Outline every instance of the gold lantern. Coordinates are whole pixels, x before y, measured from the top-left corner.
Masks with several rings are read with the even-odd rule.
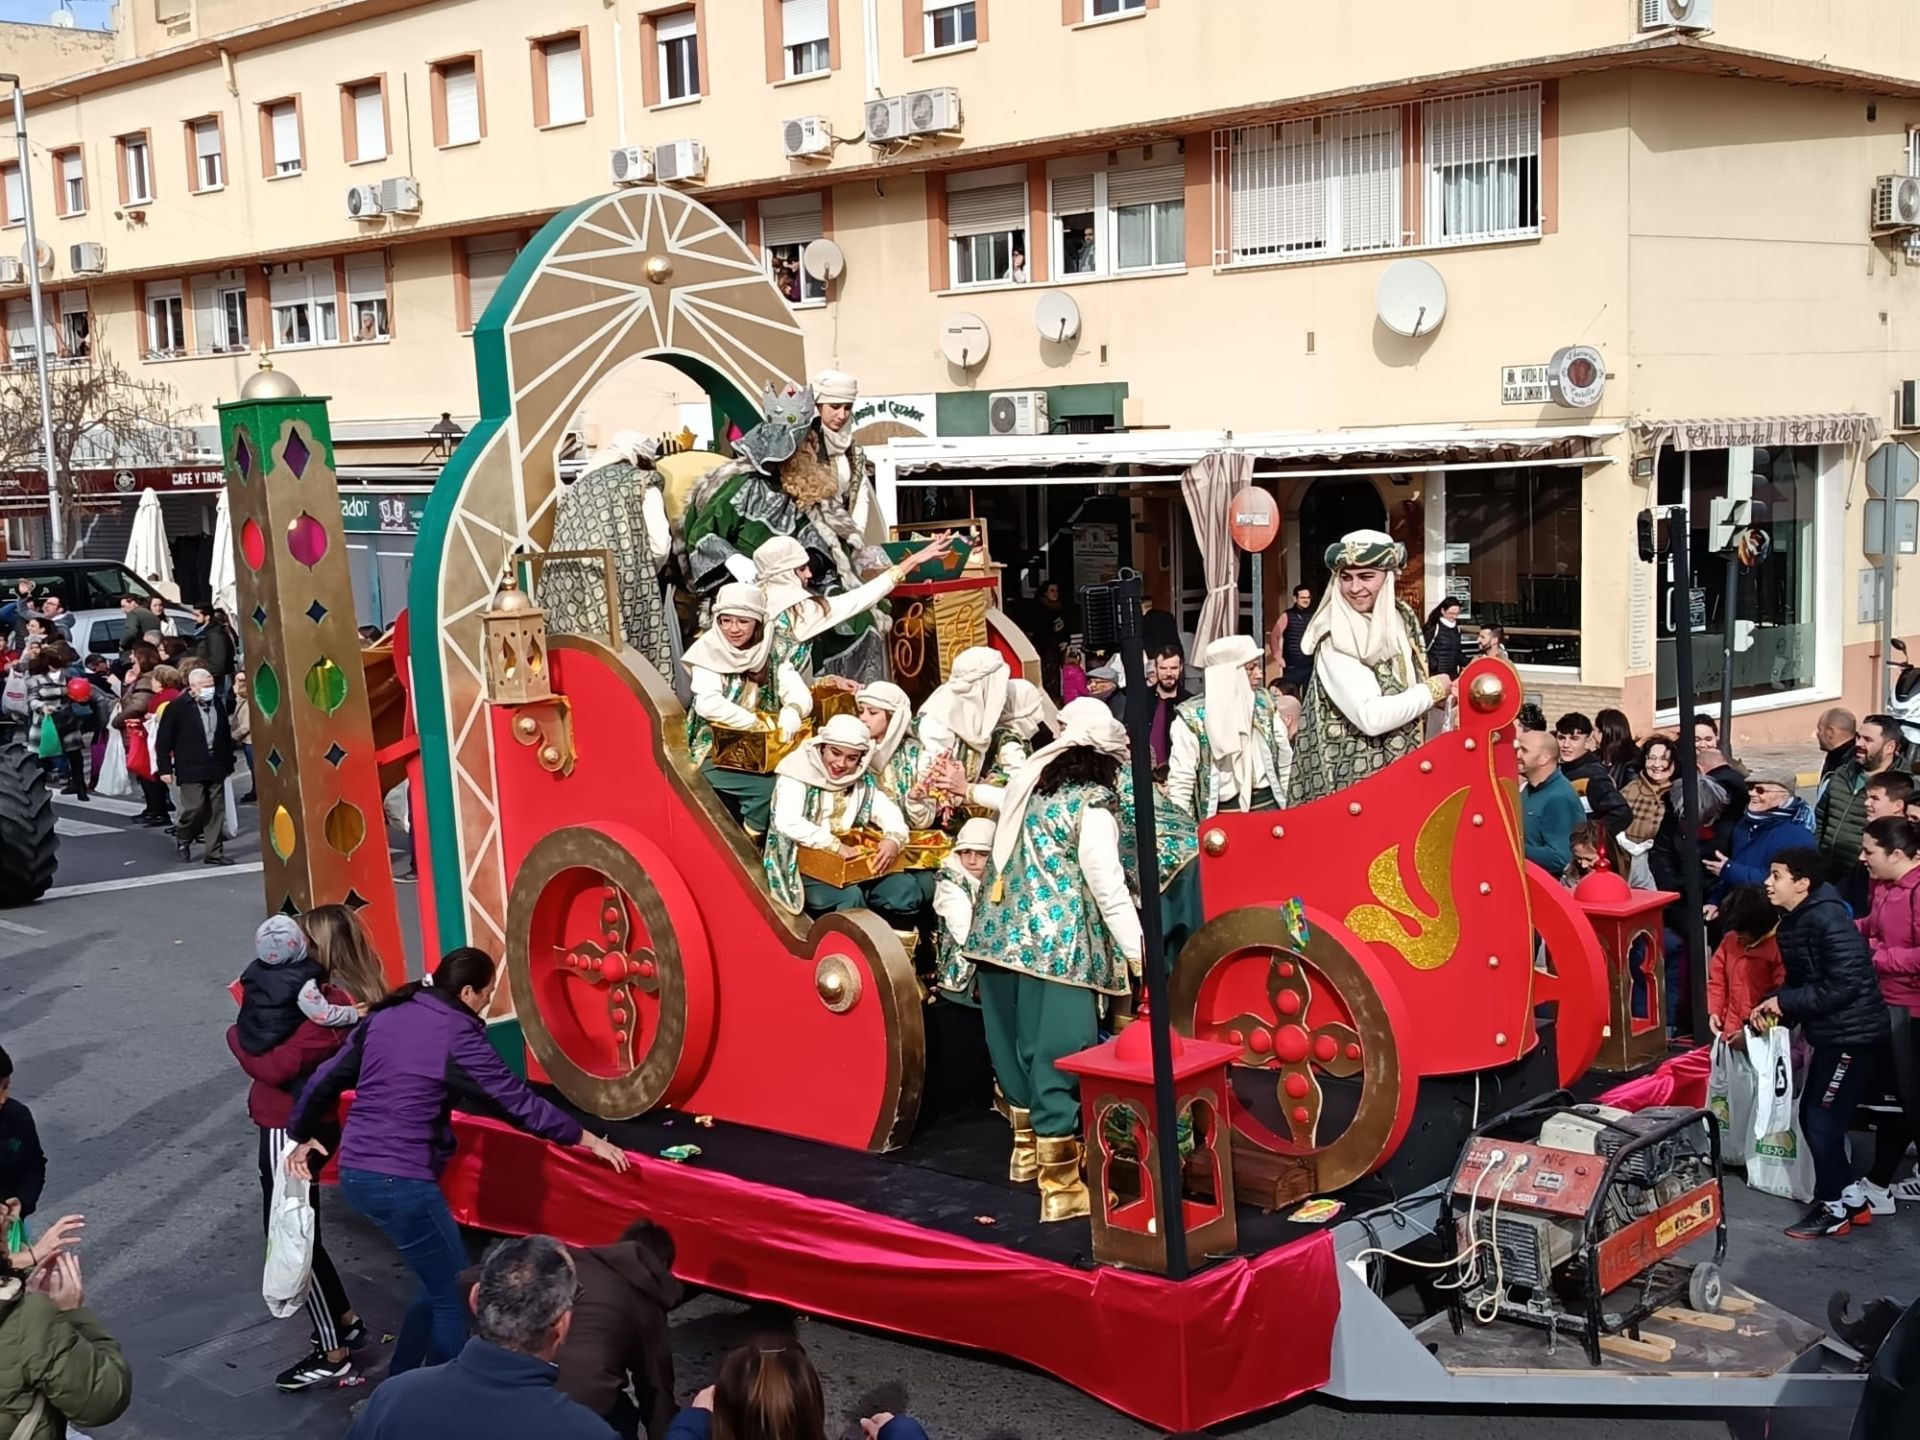
[[[520,704],[548,701],[553,695],[548,669],[547,640],[544,612],[521,589],[511,586],[501,589],[483,620],[488,698],[494,704]]]

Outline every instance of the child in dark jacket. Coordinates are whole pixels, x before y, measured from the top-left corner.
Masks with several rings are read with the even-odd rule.
[[[1739,886],[1729,891],[1718,913],[1726,931],[1710,960],[1708,980],[1709,1024],[1713,1034],[1726,1039],[1732,1048],[1744,1048],[1747,1018],[1764,998],[1777,992],[1785,982],[1785,971],[1775,934],[1777,917],[1763,890],[1754,886]]]
[[[241,1002],[237,1025],[240,1046],[250,1055],[261,1055],[286,1042],[307,1018],[327,1028],[351,1027],[361,1016],[355,1006],[337,1002],[321,989],[326,971],[310,956],[307,936],[296,921],[278,914],[261,923],[256,932],[256,957],[240,978]]]
[[[0,1048],[0,1205],[9,1206],[5,1218],[0,1220],[0,1244],[6,1243],[10,1222],[31,1216],[37,1207],[46,1181],[46,1160],[30,1108],[10,1095],[13,1067],[11,1057]]]

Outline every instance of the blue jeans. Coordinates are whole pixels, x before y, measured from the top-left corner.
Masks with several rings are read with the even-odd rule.
[[[408,1307],[397,1338],[389,1372],[394,1374],[453,1359],[465,1342],[469,1316],[457,1282],[467,1263],[464,1241],[436,1182],[342,1168],[339,1190],[351,1207],[381,1229],[421,1281],[422,1288]]]

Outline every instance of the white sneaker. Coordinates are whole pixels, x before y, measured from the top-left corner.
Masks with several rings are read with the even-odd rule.
[[[1895,1201],[1910,1204],[1920,1204],[1920,1170],[1903,1181],[1897,1182],[1890,1187],[1888,1192]]]
[[[1858,1187],[1864,1196],[1866,1206],[1873,1215],[1893,1215],[1897,1209],[1895,1198],[1890,1189],[1878,1186],[1870,1181],[1862,1180]]]

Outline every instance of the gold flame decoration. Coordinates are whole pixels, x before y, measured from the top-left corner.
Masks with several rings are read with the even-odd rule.
[[[1378,904],[1357,905],[1346,917],[1346,926],[1364,940],[1388,947],[1419,971],[1438,968],[1452,956],[1460,936],[1460,916],[1451,892],[1450,857],[1469,791],[1464,787],[1443,800],[1422,825],[1414,843],[1414,873],[1433,909],[1415,903],[1408,890],[1398,842],[1386,848],[1368,867],[1368,886]]]

